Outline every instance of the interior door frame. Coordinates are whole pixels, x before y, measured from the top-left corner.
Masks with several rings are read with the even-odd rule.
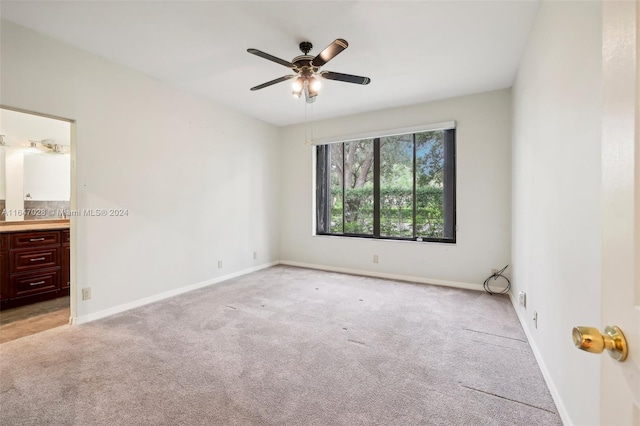
[[[46,118],[67,122],[70,124],[70,156],[71,166],[70,199],[70,210],[74,211],[77,210],[76,173],[76,150],[77,146],[76,133],[76,120],[64,117],[9,106],[0,104],[0,109],[38,116]],[[74,215],[70,215],[70,289],[70,311],[69,324],[75,324],[77,316],[77,293],[76,289],[77,275],[76,261],[77,257],[77,217]]]

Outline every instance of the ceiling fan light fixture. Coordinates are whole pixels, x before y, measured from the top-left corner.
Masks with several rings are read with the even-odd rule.
[[[310,90],[317,93],[319,89],[320,89],[322,85],[320,79],[318,79],[318,78],[314,76],[310,78],[309,82],[309,86]]]
[[[304,85],[304,80],[302,77],[298,77],[292,84],[292,86],[294,93],[301,93],[303,89]]]

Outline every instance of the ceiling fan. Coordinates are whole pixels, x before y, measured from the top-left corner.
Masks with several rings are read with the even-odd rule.
[[[282,65],[291,69],[295,74],[284,76],[267,82],[251,88],[252,92],[296,77],[293,83],[293,95],[298,98],[304,93],[307,104],[315,101],[321,84],[319,77],[326,79],[365,85],[370,83],[371,78],[328,71],[324,71],[318,72],[320,68],[348,47],[347,41],[343,39],[337,39],[327,47],[315,57],[307,54],[312,50],[313,46],[310,42],[306,41],[300,43],[299,47],[303,54],[294,58],[291,62],[281,59],[256,49],[250,48],[247,52]]]

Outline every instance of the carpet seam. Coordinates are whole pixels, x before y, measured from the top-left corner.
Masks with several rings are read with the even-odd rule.
[[[471,341],[494,346],[502,348],[506,348],[508,349],[520,351],[520,349],[515,348],[511,347],[494,344],[495,343],[486,342],[478,340],[471,339]]]
[[[505,397],[489,392],[474,388],[464,385],[459,385],[462,387],[470,390],[489,395],[502,399],[513,402],[521,404],[533,408],[547,412],[548,412],[557,416],[559,414],[556,412],[554,412],[547,409],[530,404],[520,401]]]
[[[512,340],[518,341],[524,343],[529,343],[525,340],[519,339],[505,336],[497,335],[497,334],[480,331],[466,328],[463,328],[463,330],[478,333],[495,336],[495,337],[499,337]]]

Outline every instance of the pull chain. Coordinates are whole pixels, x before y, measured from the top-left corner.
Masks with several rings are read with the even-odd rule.
[[[305,145],[311,145],[313,142],[313,124],[314,114],[313,103],[310,107],[308,103],[305,103]],[[309,114],[311,117],[311,121],[309,122]],[[311,109],[310,114],[309,113],[309,109]]]

